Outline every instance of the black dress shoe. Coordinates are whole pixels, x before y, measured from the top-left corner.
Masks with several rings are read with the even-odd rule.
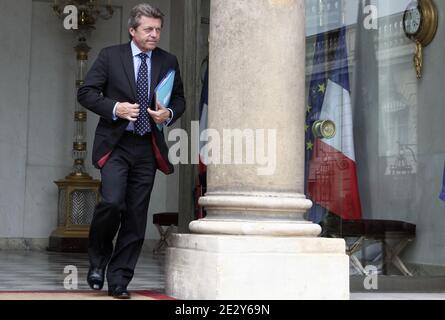
[[[100,290],[103,288],[104,282],[104,275],[105,273],[103,269],[90,267],[87,277],[87,281],[90,287],[94,290]]]
[[[130,299],[131,297],[130,293],[127,291],[126,287],[122,286],[111,286],[108,291],[108,295],[113,297],[117,299]]]

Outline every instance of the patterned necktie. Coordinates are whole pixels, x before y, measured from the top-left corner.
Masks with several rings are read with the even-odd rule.
[[[139,116],[137,120],[134,125],[135,129],[135,133],[141,136],[151,131],[150,128],[149,115],[147,111],[149,104],[149,96],[150,86],[149,77],[150,71],[147,65],[146,60],[148,56],[144,52],[137,55],[140,57],[141,61],[140,67],[138,72],[137,81],[137,102],[140,106],[140,111]]]

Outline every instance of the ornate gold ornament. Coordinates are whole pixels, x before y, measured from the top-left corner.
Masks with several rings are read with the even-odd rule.
[[[438,27],[438,15],[437,8],[433,0],[413,0],[407,7],[403,16],[403,25],[404,31],[408,38],[415,42],[416,48],[414,58],[414,64],[416,71],[417,77],[419,80],[422,76],[423,58],[423,48],[429,45],[434,38]]]
[[[335,137],[336,131],[336,126],[334,122],[330,120],[317,120],[319,121],[315,121],[312,127],[313,135],[318,138],[325,139],[331,139]]]

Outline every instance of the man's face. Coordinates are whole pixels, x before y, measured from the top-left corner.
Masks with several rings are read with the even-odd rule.
[[[161,28],[161,19],[154,18],[142,16],[140,20],[140,25],[135,29],[130,27],[129,31],[133,38],[133,40],[140,50],[144,52],[153,50],[157,47],[160,40]]]

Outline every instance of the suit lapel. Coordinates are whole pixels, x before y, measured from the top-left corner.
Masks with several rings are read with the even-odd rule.
[[[156,104],[152,101],[154,93],[154,91],[159,81],[159,79],[161,68],[161,62],[162,62],[160,58],[159,50],[155,49],[152,53],[151,62],[151,75],[150,94],[149,101],[151,101],[150,106],[153,108]]]
[[[123,46],[123,50],[121,52],[121,57],[124,67],[124,69],[131,87],[132,93],[134,100],[135,103],[136,101],[136,88],[135,75],[133,59],[130,43],[126,44],[128,45]]]

